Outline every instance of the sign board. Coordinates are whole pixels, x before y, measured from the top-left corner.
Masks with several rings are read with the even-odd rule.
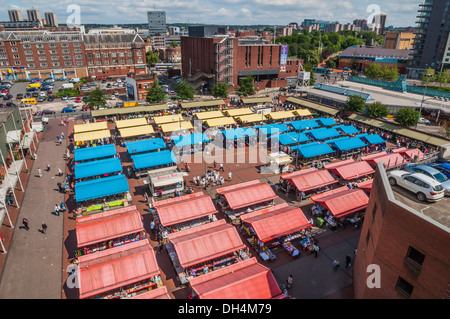
[[[299,80],[310,80],[310,72],[301,71],[303,72],[299,72],[298,77]]]
[[[282,45],[281,48],[280,68],[280,71],[284,72],[286,71],[286,67],[288,54],[288,45]]]

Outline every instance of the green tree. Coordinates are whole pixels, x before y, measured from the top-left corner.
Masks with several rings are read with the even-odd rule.
[[[247,96],[255,94],[255,89],[253,76],[249,74],[240,80],[239,85],[239,91],[245,96]]]
[[[191,100],[194,98],[195,90],[191,84],[190,84],[185,80],[183,80],[177,85],[176,90],[177,96],[178,96],[183,100]]]
[[[326,67],[331,69],[335,69],[337,65],[336,66],[336,62],[332,59],[330,59],[326,61]]]
[[[91,109],[95,107],[106,107],[108,106],[106,101],[107,97],[106,93],[105,95],[104,93],[100,87],[97,87],[88,94],[89,100],[88,105]]]
[[[227,83],[225,82],[219,82],[214,85],[212,89],[212,95],[217,98],[227,98],[228,96],[228,89],[229,87]]]
[[[386,117],[389,113],[389,112],[386,106],[382,103],[378,101],[367,105],[367,111],[368,115],[375,118],[379,118]]]
[[[364,70],[364,73],[367,78],[375,79],[379,79],[381,78],[383,73],[382,69],[378,64],[374,63],[371,64],[371,65]]]
[[[385,81],[393,81],[397,80],[400,75],[397,68],[395,67],[390,68],[386,66],[382,67],[382,72],[381,79]]]
[[[154,52],[150,50],[146,53],[146,58],[147,64],[151,64],[158,63],[160,61],[158,53]]]
[[[156,78],[155,78],[153,82],[151,87],[147,89],[147,93],[146,100],[149,103],[161,103],[165,100],[166,96],[164,90],[159,84]]]
[[[419,116],[419,111],[418,111],[413,108],[408,107],[404,107],[399,110],[395,116],[395,121],[401,125],[406,127],[415,126],[417,125]]]
[[[177,41],[173,41],[171,44],[172,45],[170,46],[174,48],[178,46],[178,42]]]
[[[365,99],[362,97],[358,95],[351,95],[349,98],[348,102],[345,105],[345,109],[350,111],[357,112],[361,112],[364,110],[365,106]]]

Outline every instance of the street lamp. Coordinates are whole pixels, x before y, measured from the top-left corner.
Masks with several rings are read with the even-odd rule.
[[[296,154],[296,163],[295,167],[297,170],[298,164],[298,153],[300,152],[298,152],[300,140],[301,129],[303,128],[303,125],[300,125],[297,139],[294,138],[294,140],[297,140],[297,144],[296,147],[297,145]],[[306,127],[306,129],[309,129],[309,127]],[[305,124],[307,123],[302,123]]]
[[[426,86],[423,92],[423,95],[420,108],[419,111],[419,116],[418,120],[420,120],[422,111],[423,105],[425,98],[425,94],[428,86],[428,82],[429,78],[433,75],[427,73],[425,74],[426,78]],[[417,121],[416,128],[417,130],[418,123]]]

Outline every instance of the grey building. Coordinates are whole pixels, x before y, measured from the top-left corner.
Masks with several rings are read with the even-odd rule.
[[[191,37],[211,37],[217,35],[226,35],[227,28],[224,26],[190,26],[188,29],[188,35]]]
[[[14,22],[23,21],[23,16],[21,11],[19,10],[9,10],[8,12],[10,20],[10,22]]]
[[[408,76],[412,78],[420,78],[423,71],[430,67],[438,71],[442,71],[444,66],[445,60],[444,56],[450,32],[450,0],[425,0],[420,6],[417,17],[417,29],[414,44],[414,53],[413,60],[408,70]]]
[[[40,11],[35,9],[29,9],[31,10],[27,10],[28,21],[41,21],[42,19]]]
[[[57,27],[58,25],[56,14],[51,12],[46,12],[45,14],[45,18],[46,24],[51,26],[53,27]]]
[[[162,10],[152,10],[154,11],[149,11],[147,12],[149,31],[149,36],[165,36],[166,34],[166,12]]]

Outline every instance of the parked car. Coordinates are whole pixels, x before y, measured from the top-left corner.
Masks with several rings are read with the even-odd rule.
[[[81,97],[76,97],[75,102],[77,103],[81,103],[82,101]]]
[[[7,94],[3,96],[3,100],[9,100],[13,98],[13,95],[9,94]]]
[[[16,99],[21,99],[25,96],[21,93],[20,93],[16,95]]]
[[[38,88],[36,87],[28,87],[30,88],[26,88],[27,93],[28,92],[32,92],[38,90]]]
[[[87,106],[83,106],[82,109],[82,111],[90,111],[90,108]]]
[[[31,96],[35,98],[39,97],[39,94],[36,92],[32,93]]]
[[[97,83],[93,82],[90,82],[88,85],[89,87],[93,87],[97,86]]]
[[[119,83],[123,81],[119,78],[117,79],[116,80],[117,83]]]
[[[55,114],[55,111],[51,110],[46,110],[48,109],[44,110],[41,112],[41,115],[54,114]]]
[[[421,117],[420,119],[419,117],[418,123],[425,124],[430,124],[431,122],[427,119]]]
[[[7,102],[6,105],[8,107],[13,107],[17,106],[15,103],[11,102]]]
[[[405,169],[410,172],[423,174],[433,179],[442,184],[443,187],[445,192],[445,196],[450,196],[450,179],[441,172],[435,168],[431,167],[427,165],[421,165],[407,164],[406,166],[405,164]]]
[[[117,102],[115,106],[116,107],[123,107],[124,105],[124,103],[122,102]]]
[[[450,163],[433,163],[428,165],[438,170],[448,178],[450,179]]]
[[[75,109],[73,108],[68,107],[64,107],[61,112],[64,113],[76,112],[75,111]]]
[[[32,98],[31,93],[26,93],[24,96],[25,99],[31,98],[31,96]]]
[[[119,95],[118,91],[114,91],[113,95],[118,96]]]
[[[54,97],[53,96],[49,96],[47,100],[48,102],[49,100],[49,102],[54,100]]]
[[[42,96],[38,98],[37,101],[38,102],[42,102],[46,101],[45,97],[42,97]]]
[[[41,97],[45,97],[46,95],[46,93],[44,92],[40,92],[39,95]]]
[[[60,98],[64,101],[66,101],[68,98],[68,96],[66,95],[64,95]]]
[[[392,186],[397,185],[414,193],[419,201],[423,201],[427,200],[431,202],[441,200],[444,196],[444,189],[442,184],[431,178],[423,174],[419,173],[413,173],[406,171],[399,170],[395,170],[388,173],[388,178],[389,182]]]
[[[111,83],[109,83],[106,85],[107,88],[111,88],[112,87]]]
[[[8,107],[7,106],[7,105],[3,103],[0,103],[0,108]]]

